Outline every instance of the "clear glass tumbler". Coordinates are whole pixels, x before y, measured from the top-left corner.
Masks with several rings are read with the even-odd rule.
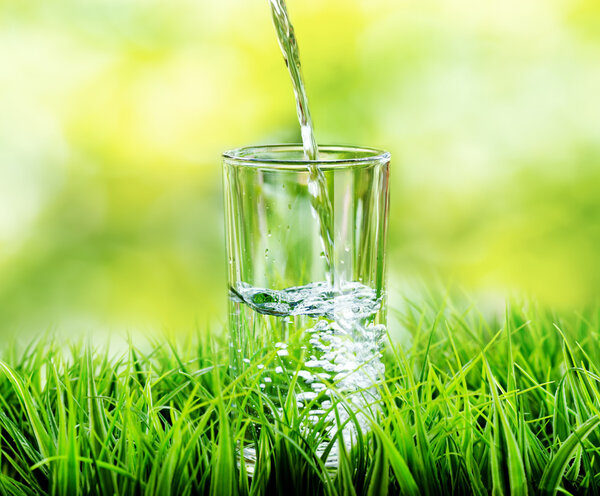
[[[389,198],[388,185],[390,154],[380,150],[359,147],[327,146],[320,147],[318,161],[305,161],[301,144],[247,147],[227,152],[223,155],[229,290],[230,360],[231,374],[241,382],[253,381],[263,393],[258,400],[245,399],[244,411],[263,419],[275,416],[291,393],[298,408],[310,408],[309,418],[334,420],[331,408],[334,397],[341,395],[354,411],[364,410],[377,401],[374,385],[384,372],[380,354],[386,333],[386,265],[385,261]],[[311,194],[309,165],[316,163],[324,174],[332,213],[330,231],[333,241],[332,262],[326,260],[319,221]]]

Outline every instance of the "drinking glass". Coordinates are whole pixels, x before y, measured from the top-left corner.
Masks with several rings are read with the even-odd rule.
[[[390,153],[366,147],[321,146],[317,161],[305,160],[302,145],[272,145],[241,148],[223,154],[229,294],[230,370],[237,383],[248,386],[252,383],[264,393],[253,399],[243,393],[253,388],[243,388],[237,406],[262,421],[278,414],[291,396],[298,408],[310,408],[308,418],[333,421],[331,406],[339,394],[354,411],[369,409],[377,399],[374,384],[382,375],[381,349],[386,333],[386,244],[388,220]],[[327,260],[327,251],[320,224],[318,202],[330,202],[331,260]],[[310,166],[318,165],[326,181],[326,195],[319,197],[311,186]]]

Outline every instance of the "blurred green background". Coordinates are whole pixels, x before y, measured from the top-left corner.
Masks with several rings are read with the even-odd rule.
[[[169,0],[85,0],[28,1],[0,0],[0,336],[56,328],[75,330],[137,328],[189,329],[225,321],[225,271],[220,152],[246,144],[299,141],[292,91],[276,41],[266,0]],[[395,288],[413,280],[453,281],[473,292],[500,295],[523,291],[553,305],[576,306],[595,300],[600,282],[600,3],[596,0],[508,0],[489,2],[470,0],[289,0],[288,7],[296,28],[318,141],[389,148],[393,155],[390,252],[390,279]]]

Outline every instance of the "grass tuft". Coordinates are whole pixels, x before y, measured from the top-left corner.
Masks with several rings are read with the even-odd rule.
[[[317,450],[322,422],[307,430],[307,410],[299,408],[293,397],[281,398],[282,410],[275,418],[262,413],[269,400],[258,387],[259,370],[249,370],[244,377],[228,377],[227,348],[222,337],[199,335],[193,341],[154,343],[150,352],[141,352],[131,341],[122,355],[77,343],[60,346],[48,335],[22,349],[6,348],[0,366],[0,495],[196,495],[313,494],[317,495],[454,494],[598,494],[600,490],[600,346],[600,312],[596,309],[560,315],[530,303],[510,305],[502,317],[484,318],[474,307],[464,308],[446,296],[419,305],[409,301],[398,317],[408,345],[390,344],[384,354],[387,375],[379,382],[380,407],[359,417],[369,419],[370,429],[355,436],[352,446],[343,446],[341,435],[333,438],[325,450]],[[241,446],[256,451],[255,465],[237,456]],[[339,448],[337,468],[326,467],[327,454]],[[357,432],[362,428],[356,411],[346,421]],[[246,408],[254,412],[254,418],[238,413]]]

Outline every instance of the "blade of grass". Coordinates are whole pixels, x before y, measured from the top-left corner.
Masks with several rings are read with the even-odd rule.
[[[549,495],[555,495],[560,489],[560,483],[569,462],[575,454],[576,451],[583,441],[600,423],[600,417],[596,415],[589,419],[576,429],[562,444],[546,468],[542,476],[539,487],[542,494]]]

